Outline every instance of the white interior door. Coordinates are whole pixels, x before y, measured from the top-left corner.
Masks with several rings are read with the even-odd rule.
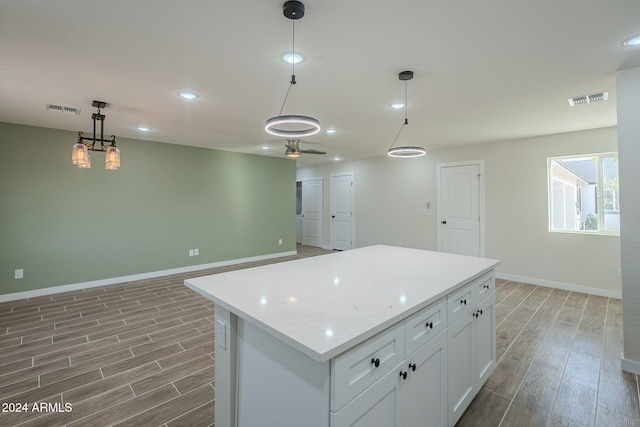
[[[301,220],[302,236],[302,244],[310,246],[322,247],[322,211],[323,189],[323,179],[310,180],[302,181],[302,216]]]
[[[330,204],[331,214],[331,220],[330,225],[332,249],[343,250],[353,249],[355,244],[354,232],[353,199],[354,190],[353,187],[354,182],[352,172],[347,174],[331,175],[331,200]]]
[[[482,256],[484,252],[482,238],[483,221],[481,213],[482,191],[481,181],[483,164],[479,161],[460,164],[444,164],[438,165],[438,250],[446,252],[464,255]]]

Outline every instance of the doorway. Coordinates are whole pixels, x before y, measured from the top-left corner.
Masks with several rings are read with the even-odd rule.
[[[355,245],[354,218],[354,180],[353,173],[345,173],[341,174],[331,174],[330,208],[331,216],[330,225],[331,245],[331,249],[342,250],[354,249]]]
[[[484,256],[484,160],[479,160],[464,162],[437,164],[437,193],[438,203],[437,207],[438,221],[438,251],[463,255]]]
[[[323,179],[308,179],[300,182],[300,227],[300,240],[301,244],[311,246],[322,247],[322,232],[323,190]]]

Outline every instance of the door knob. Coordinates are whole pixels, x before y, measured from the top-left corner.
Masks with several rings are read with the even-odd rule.
[[[441,223],[443,224],[447,224],[447,221],[446,220],[442,220]]]

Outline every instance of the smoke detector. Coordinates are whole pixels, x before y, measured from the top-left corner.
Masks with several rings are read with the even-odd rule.
[[[570,106],[574,106],[584,104],[600,101],[604,101],[608,100],[608,92],[603,92],[599,93],[587,95],[577,96],[576,97],[568,98],[568,102]]]

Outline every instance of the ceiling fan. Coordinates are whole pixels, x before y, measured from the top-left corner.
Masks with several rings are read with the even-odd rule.
[[[301,150],[299,146],[300,139],[287,139],[287,144],[285,144],[286,149],[285,153],[286,157],[295,158],[300,157],[301,153],[310,154],[318,154],[323,155],[327,152],[317,150],[315,149],[311,149]]]

